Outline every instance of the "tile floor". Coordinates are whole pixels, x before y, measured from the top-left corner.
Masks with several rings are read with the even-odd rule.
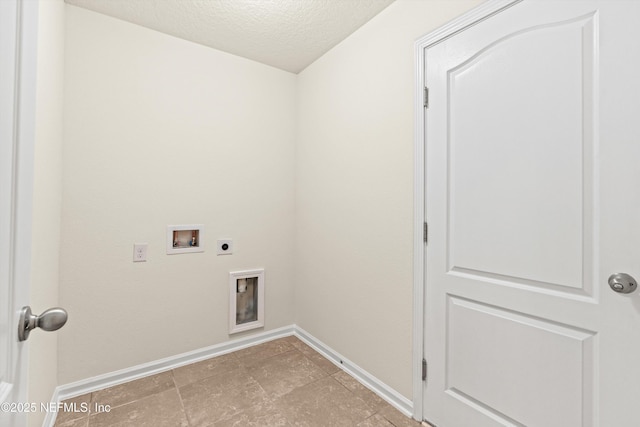
[[[77,408],[90,408],[89,413],[80,411],[58,412],[55,427],[167,427],[252,426],[303,426],[415,427],[421,424],[406,417],[394,408],[297,338],[287,337],[155,375],[74,398],[64,402],[71,404],[75,403]],[[109,405],[111,411],[95,411],[96,405]]]

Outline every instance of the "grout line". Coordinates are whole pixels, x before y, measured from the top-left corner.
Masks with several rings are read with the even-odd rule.
[[[365,407],[369,408],[372,412],[370,416],[361,421],[362,422],[367,419],[372,417],[377,414],[378,414],[379,410],[374,408],[370,405],[361,397],[355,392],[349,389],[347,386],[337,379],[332,375],[331,374],[331,378],[337,383],[345,389],[346,389],[349,394],[354,398],[357,399],[362,402],[365,406]],[[348,376],[352,378],[351,375],[347,374]]]
[[[117,405],[110,405],[111,410],[118,408],[135,403],[136,403],[149,398],[165,392],[170,390],[172,387],[167,387],[169,388],[162,389],[135,399],[124,402]],[[120,384],[116,386],[110,387],[102,390],[107,390],[112,388],[126,386],[134,382],[140,380],[133,380],[133,381]],[[171,373],[171,377],[174,388],[175,386],[175,381],[173,381],[173,376]],[[150,377],[145,377],[150,378],[154,376],[164,374],[164,373],[154,375]],[[95,404],[101,404],[96,401]],[[168,370],[164,372],[169,372]],[[98,415],[99,413],[94,414]]]
[[[181,406],[186,419],[189,426],[192,426],[192,422],[188,414],[184,405],[183,399],[180,392],[180,389],[177,385],[174,374],[174,369],[173,369],[169,372],[171,372],[171,377],[178,396],[180,403]]]

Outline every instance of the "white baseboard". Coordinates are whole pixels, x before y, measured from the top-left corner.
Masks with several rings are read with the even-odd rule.
[[[413,405],[411,401],[378,379],[344,357],[296,325],[293,325],[237,339],[170,357],[59,386],[54,391],[51,401],[55,408],[61,401],[78,396],[180,367],[186,365],[239,350],[283,337],[294,335],[342,369],[404,414],[411,417]],[[43,427],[54,427],[56,412],[48,412],[43,423]]]
[[[344,357],[296,325],[294,335],[345,371],[369,389],[407,416],[411,418],[413,414],[413,402],[377,378],[354,363]]]
[[[57,412],[47,411],[43,423],[43,427],[53,427],[55,423]],[[51,407],[56,407],[59,402],[65,399],[60,399],[59,391],[61,387],[60,386],[55,389],[51,399]]]
[[[239,350],[262,343],[294,334],[294,325],[244,337],[226,342],[139,365],[64,385],[58,387],[60,401],[67,399],[148,376],[163,372],[196,362]]]

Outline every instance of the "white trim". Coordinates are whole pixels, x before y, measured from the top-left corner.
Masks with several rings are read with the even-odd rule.
[[[424,259],[425,252],[424,233],[424,222],[426,221],[424,200],[425,196],[425,164],[424,135],[424,49],[423,44],[418,41],[415,45],[415,114],[414,171],[414,258],[413,263],[414,267],[413,280],[413,355],[412,359],[413,375],[412,387],[413,393],[413,417],[418,420],[423,420],[423,383],[421,376],[423,353],[424,329]]]
[[[413,308],[413,355],[412,359],[413,373],[413,395],[412,414],[415,419],[424,420],[423,407],[423,401],[424,385],[421,379],[422,363],[424,344],[424,329],[425,285],[424,281],[425,265],[424,223],[427,219],[425,201],[425,163],[426,159],[425,146],[425,118],[423,102],[423,97],[425,82],[424,68],[425,58],[425,49],[440,42],[465,29],[523,0],[489,0],[441,27],[418,39],[415,43],[415,104],[414,175],[414,253]]]
[[[54,427],[57,414],[57,412],[53,411],[47,411],[42,425],[44,427]],[[60,393],[59,391],[60,387],[57,387],[54,391],[51,400],[49,408],[57,408],[58,403],[62,400],[64,400],[60,398]]]
[[[36,114],[37,51],[39,2],[20,0],[3,2],[0,8],[3,16],[0,35],[2,39],[0,72],[3,76],[0,113],[3,117],[0,133],[0,148],[2,176],[0,208],[2,219],[0,234],[2,240],[1,291],[2,330],[3,338],[0,349],[3,354],[1,360],[6,362],[0,369],[2,403],[28,402],[28,384],[29,344],[17,342],[17,329],[20,308],[29,304],[29,290],[31,275],[32,208]],[[0,424],[21,427],[28,425],[28,412],[14,414],[0,413]]]
[[[0,353],[0,403],[4,403],[9,396],[8,392],[1,392],[12,389],[11,381],[14,381],[12,359],[17,342],[11,334],[13,326],[11,326],[15,311],[12,296],[12,287],[11,272],[13,268],[12,255],[13,206],[14,161],[14,144],[16,132],[15,115],[17,108],[16,89],[18,85],[17,76],[17,41],[19,36],[18,31],[18,5],[17,0],[0,2],[0,329]]]
[[[232,352],[294,334],[294,326],[285,327],[203,348],[116,371],[100,375],[57,387],[60,400],[64,400],[145,377],[167,371],[175,368]]]
[[[415,43],[416,47],[422,46],[422,50],[432,45],[436,44],[469,27],[518,3],[524,0],[489,0],[446,24],[420,38]]]
[[[173,369],[186,365],[260,344],[280,338],[294,335],[332,362],[397,409],[407,416],[411,416],[413,407],[411,400],[403,396],[395,390],[314,337],[304,330],[295,325],[285,327],[196,350],[86,379],[57,387],[52,395],[51,407],[57,407],[58,403],[64,400]],[[43,423],[43,427],[53,427],[55,423],[56,412],[48,412]]]
[[[13,384],[6,382],[0,382],[0,403],[4,403],[10,394],[13,388]]]

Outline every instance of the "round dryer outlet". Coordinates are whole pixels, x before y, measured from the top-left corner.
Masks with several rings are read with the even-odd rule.
[[[231,239],[221,239],[217,240],[217,254],[220,255],[228,255],[233,253],[233,240]]]

